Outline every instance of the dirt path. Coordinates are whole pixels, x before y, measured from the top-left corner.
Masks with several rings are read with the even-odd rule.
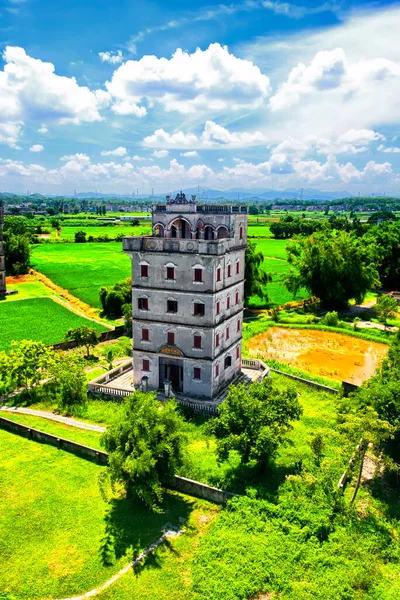
[[[111,330],[115,328],[113,326],[100,319],[99,319],[97,311],[92,307],[88,305],[71,294],[65,289],[57,285],[50,279],[38,271],[32,270],[32,272],[38,281],[42,283],[57,295],[52,298],[73,312],[94,322],[98,323]]]
[[[83,422],[76,419],[55,414],[48,411],[44,411],[20,407],[0,406],[0,411],[14,413],[24,414],[43,418],[81,429],[102,433],[106,431],[106,427]]]
[[[166,524],[163,529],[163,533],[161,537],[139,554],[139,556],[131,562],[123,567],[119,572],[100,586],[84,594],[63,599],[64,600],[84,600],[88,598],[91,598],[99,594],[109,587],[125,574],[129,572],[133,568],[148,555],[158,548],[161,544],[165,542],[167,538],[175,538],[185,531],[181,529],[174,528],[170,524]]]

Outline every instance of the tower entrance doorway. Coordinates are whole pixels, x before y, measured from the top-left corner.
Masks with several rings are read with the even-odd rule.
[[[170,381],[175,392],[183,392],[183,360],[175,359],[159,358],[159,387],[163,390],[165,381]]]

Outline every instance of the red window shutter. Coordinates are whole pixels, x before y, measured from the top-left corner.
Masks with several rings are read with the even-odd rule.
[[[194,270],[194,281],[197,282],[202,282],[202,270],[201,268],[197,268],[195,269]]]
[[[217,269],[217,280],[218,282],[221,281],[221,270],[219,266]]]
[[[228,295],[227,300],[227,311],[230,307],[230,298]]]
[[[238,359],[240,356],[240,349],[239,345],[236,349],[236,358]]]
[[[243,237],[243,227],[240,227],[240,239],[244,238]]]
[[[141,268],[141,277],[148,277],[148,265],[143,265],[142,263]]]
[[[216,335],[216,347],[218,347],[220,343],[220,336],[218,332]]]
[[[217,364],[215,368],[215,376],[218,377],[219,375],[219,365]]]
[[[228,265],[227,272],[227,277],[231,277],[231,265]]]
[[[240,326],[241,324],[239,319],[237,322],[237,332],[241,331],[240,330]]]
[[[219,315],[220,313],[220,303],[221,302],[217,301],[216,306],[216,315]]]
[[[172,332],[168,332],[167,337],[167,341],[169,345],[174,345],[175,343],[175,334]]]
[[[147,329],[142,328],[142,341],[148,341],[149,339],[149,330]]]
[[[238,261],[236,264],[236,274],[239,274],[240,264]]]
[[[228,340],[230,337],[230,331],[228,326],[226,329],[226,339]]]
[[[194,335],[194,348],[199,349],[201,348],[201,336],[199,335]]]
[[[200,380],[201,378],[201,369],[198,367],[194,367],[193,374],[193,378],[197,380]]]
[[[238,304],[239,304],[239,292],[237,291],[235,295],[235,303]]]
[[[143,359],[142,364],[142,370],[145,371],[150,371],[150,367],[149,360],[147,359]]]
[[[175,278],[175,271],[174,267],[167,267],[167,279],[170,280],[174,280]]]

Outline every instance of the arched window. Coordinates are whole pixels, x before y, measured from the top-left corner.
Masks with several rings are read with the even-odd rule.
[[[174,263],[170,262],[165,265],[166,273],[166,280],[171,281],[175,281],[176,279],[176,266]]]
[[[143,311],[147,311],[149,310],[149,306],[148,297],[147,295],[142,295],[138,297],[138,309]]]
[[[220,239],[228,238],[229,236],[228,228],[225,226],[219,226],[217,232],[217,238]]]
[[[184,239],[191,238],[191,228],[189,223],[183,218],[180,217],[176,219],[171,223],[171,238],[175,238]]]
[[[204,266],[200,264],[196,264],[192,266],[193,274],[193,282],[196,283],[203,283],[203,274]]]
[[[165,230],[164,225],[163,225],[159,223],[157,224],[155,224],[153,228],[153,232],[156,237],[164,237]]]
[[[149,274],[149,263],[145,261],[142,261],[138,264],[140,264],[140,277],[143,278],[148,278]]]
[[[214,230],[212,226],[210,225],[206,225],[204,231],[204,239],[207,240],[213,240],[215,236],[214,235]]]

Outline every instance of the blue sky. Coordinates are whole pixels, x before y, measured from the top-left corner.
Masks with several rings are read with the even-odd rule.
[[[205,186],[220,189],[240,188],[273,189],[311,187],[360,193],[400,194],[400,43],[400,4],[395,2],[316,1],[244,0],[217,4],[180,2],[102,0],[61,3],[45,0],[0,0],[0,191],[55,193],[94,190],[123,193],[135,190],[163,192],[180,187]]]

